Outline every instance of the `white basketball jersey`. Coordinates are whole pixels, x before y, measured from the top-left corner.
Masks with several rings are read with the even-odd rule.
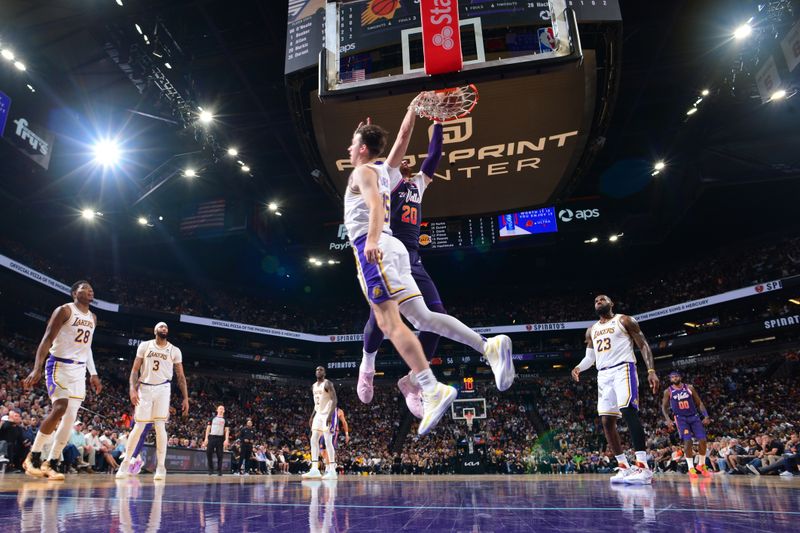
[[[182,363],[182,353],[180,349],[168,342],[165,347],[159,347],[154,339],[140,344],[137,351],[137,358],[142,358],[143,362],[140,368],[140,373],[139,382],[151,385],[158,385],[172,380],[173,375],[173,366],[177,363]]]
[[[332,410],[332,398],[329,392],[325,390],[325,385],[328,381],[326,380],[321,383],[315,382],[312,387],[315,409],[316,414],[328,416]]]
[[[636,362],[632,339],[625,329],[620,320],[621,315],[614,315],[611,320],[603,323],[598,322],[591,327],[591,337],[595,353],[597,370],[602,370],[626,362]]]
[[[95,328],[95,321],[91,312],[85,313],[81,312],[74,303],[68,304],[70,312],[70,317],[61,327],[50,349],[50,353],[55,357],[85,363],[91,354],[91,345]]]
[[[360,192],[352,191],[352,185],[348,184],[345,194],[344,203],[344,221],[350,241],[354,241],[359,237],[368,233],[369,227],[369,210]],[[386,165],[367,164],[366,166],[377,172],[379,192],[384,208],[384,223],[382,231],[390,235],[392,234],[390,226],[391,200],[391,182]]]

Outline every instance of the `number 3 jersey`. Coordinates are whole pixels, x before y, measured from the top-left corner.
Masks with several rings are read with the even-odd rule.
[[[91,345],[96,324],[92,312],[82,313],[74,303],[69,303],[70,316],[60,329],[50,349],[50,354],[56,358],[74,361],[78,363],[86,363],[92,353]]]
[[[636,363],[632,339],[622,324],[621,319],[622,315],[614,315],[608,322],[598,322],[591,327],[592,346],[595,352],[596,361],[595,365],[598,370],[602,370],[629,362]]]
[[[138,348],[136,357],[144,360],[141,367],[139,381],[149,385],[158,385],[171,381],[173,374],[173,366],[177,363],[182,363],[182,353],[180,349],[170,343],[162,347],[158,346],[155,340],[151,340],[142,343]]]

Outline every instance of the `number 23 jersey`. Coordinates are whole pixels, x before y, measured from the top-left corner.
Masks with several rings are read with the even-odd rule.
[[[621,319],[624,315],[614,315],[611,319],[605,322],[598,322],[592,326],[591,333],[592,347],[595,352],[597,370],[603,370],[623,363],[636,362],[632,339],[622,324]]]
[[[141,343],[137,350],[136,358],[142,358],[143,362],[140,371],[140,376],[139,381],[150,385],[158,385],[171,381],[173,374],[173,366],[178,363],[182,363],[182,353],[180,349],[170,343],[160,348],[154,339]]]

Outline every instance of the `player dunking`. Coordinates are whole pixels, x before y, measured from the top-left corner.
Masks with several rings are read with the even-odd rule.
[[[648,381],[654,395],[658,392],[659,380],[655,372],[653,354],[636,320],[629,316],[613,313],[613,302],[606,294],[595,297],[595,310],[601,319],[586,331],[587,348],[585,357],[572,371],[573,380],[579,381],[579,374],[594,365],[598,368],[598,410],[606,438],[619,464],[618,473],[610,479],[612,483],[649,484],[652,480],[652,473],[647,462],[645,434],[638,415],[638,377],[636,372],[634,343],[638,346],[648,369]],[[620,417],[624,418],[628,426],[636,455],[636,465],[631,468],[623,451],[617,427],[617,421]]]
[[[26,473],[34,477],[47,477],[52,480],[62,480],[66,477],[59,470],[61,454],[68,441],[80,407],[85,395],[85,377],[88,369],[91,382],[97,394],[103,389],[94,364],[91,346],[97,321],[95,314],[91,312],[89,306],[94,297],[93,289],[89,283],[82,280],[73,284],[71,288],[72,302],[56,308],[49,319],[45,333],[37,349],[33,371],[23,380],[24,389],[29,390],[41,379],[43,363],[47,360],[45,368],[47,391],[53,405],[51,412],[42,422],[29,453],[23,464]],[[42,449],[51,442],[48,461],[41,461]]]
[[[705,460],[707,445],[705,426],[711,422],[707,411],[694,386],[682,383],[682,377],[679,371],[675,370],[669,376],[671,384],[664,392],[662,402],[662,410],[669,430],[672,431],[675,425],[684,444],[685,458],[689,469],[688,473],[691,479],[698,479],[698,471],[705,477],[711,477],[711,473],[706,469]],[[692,438],[699,440],[699,452],[695,462]],[[670,409],[674,415],[674,426],[669,414]],[[703,414],[702,422],[697,414]]]
[[[183,397],[182,408],[182,415],[187,417],[189,408],[187,385],[182,363],[182,351],[168,341],[168,325],[160,321],[154,328],[155,338],[139,345],[129,379],[129,393],[131,401],[135,408],[135,424],[129,435],[126,448],[126,457],[120,465],[115,478],[120,479],[128,478],[131,459],[136,456],[141,443],[151,424],[155,427],[157,464],[154,480],[163,480],[166,476],[165,466],[167,442],[166,422],[168,418],[173,370]]]
[[[499,390],[506,390],[512,385],[515,377],[510,339],[503,334],[486,340],[456,319],[446,314],[436,287],[422,264],[418,251],[420,230],[422,197],[441,156],[442,128],[440,124],[435,125],[427,157],[422,166],[422,171],[412,177],[407,164],[403,159],[413,128],[416,116],[410,108],[403,121],[396,141],[384,165],[372,165],[369,154],[363,159],[361,171],[378,173],[378,181],[388,177],[389,194],[383,193],[385,211],[382,240],[387,243],[403,245],[404,249],[396,251],[390,245],[391,257],[396,255],[402,277],[395,285],[406,285],[397,289],[402,295],[396,298],[400,312],[421,332],[419,340],[428,359],[433,355],[440,335],[459,341],[482,353],[491,367]],[[394,296],[386,280],[376,276],[373,282],[382,286],[371,286],[363,281],[363,268],[359,274],[365,293],[372,304],[371,315],[364,332],[364,347],[357,388],[359,399],[366,404],[372,401],[376,351],[384,336],[376,307],[378,300],[367,289],[380,291],[387,298]],[[422,389],[412,368],[411,373],[400,380],[398,384],[412,413],[420,419],[424,416],[421,398]],[[358,169],[354,171],[348,191],[352,200],[358,196],[353,186]],[[357,264],[363,267],[356,245],[358,235],[354,235],[347,227],[357,255]],[[375,126],[368,124],[355,132],[354,143],[362,130],[367,131]],[[355,147],[351,145],[351,162],[356,165],[353,159]],[[385,224],[391,219],[388,229]]]
[[[337,397],[333,384],[325,378],[325,369],[320,365],[315,371],[317,380],[312,386],[312,391],[314,402],[314,411],[309,422],[311,427],[311,469],[301,477],[307,478],[337,479],[333,436],[338,424],[338,416]],[[320,451],[320,442],[323,438],[328,452],[328,460],[326,464],[326,473],[322,476],[318,467]]]
[[[338,448],[339,428],[340,424],[343,428],[345,433],[345,444],[349,444],[350,440],[349,431],[349,426],[346,419],[344,411],[340,408],[337,408],[336,412],[336,416],[333,421],[332,440],[334,451],[339,449]],[[329,459],[323,435],[323,437],[320,437],[320,443],[322,459],[324,464],[329,463]]]

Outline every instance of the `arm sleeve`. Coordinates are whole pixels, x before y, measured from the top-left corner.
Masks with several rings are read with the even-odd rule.
[[[89,356],[86,362],[86,367],[91,377],[92,376],[97,375],[97,372],[93,358],[93,353],[90,349]]]
[[[576,367],[582,372],[586,370],[595,364],[595,351],[591,348],[586,348],[586,354],[582,361]]]
[[[438,123],[434,125],[433,134],[429,146],[428,154],[421,166],[421,172],[427,176],[432,177],[439,162],[441,157],[443,140],[443,128],[442,124]]]

